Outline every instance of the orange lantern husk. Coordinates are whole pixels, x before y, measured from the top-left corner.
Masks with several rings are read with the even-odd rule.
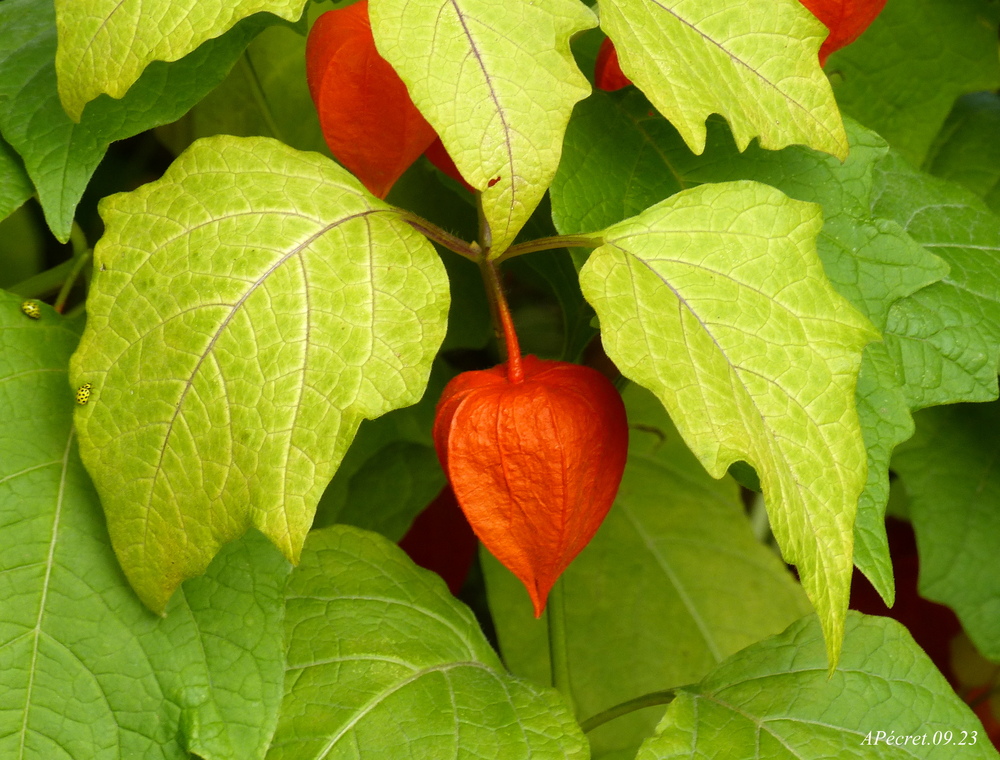
[[[516,374],[505,364],[486,370],[461,373],[447,385],[438,404],[434,430],[435,447],[460,505],[477,536],[490,551],[523,582],[531,598],[536,617],[541,615],[554,582],[597,532],[617,493],[627,457],[628,429],[624,406],[617,390],[601,373],[589,367],[523,356]]]

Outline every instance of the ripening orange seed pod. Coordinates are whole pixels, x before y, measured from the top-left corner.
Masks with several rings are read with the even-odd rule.
[[[525,584],[538,618],[555,581],[595,534],[617,495],[627,456],[628,428],[624,406],[618,391],[604,375],[592,368],[558,361],[541,360],[529,355],[487,370],[465,372],[455,377],[446,387],[438,404],[433,434],[438,456],[468,521],[483,544]]]

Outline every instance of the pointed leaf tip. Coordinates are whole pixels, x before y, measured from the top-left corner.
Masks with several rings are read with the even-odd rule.
[[[438,454],[461,506],[473,528],[486,547],[524,583],[538,618],[555,581],[598,530],[616,495],[627,457],[628,429],[624,406],[616,388],[602,375],[591,368],[527,356],[522,359],[524,378],[521,382],[510,382],[505,365],[458,375],[446,386],[439,403],[433,433]]]

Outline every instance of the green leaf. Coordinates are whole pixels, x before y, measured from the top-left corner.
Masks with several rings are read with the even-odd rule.
[[[103,97],[91,104],[77,124],[70,120],[59,101],[53,60],[56,54],[56,30],[52,3],[38,0],[5,0],[0,6],[0,101],[8,100],[0,111],[0,131],[21,156],[38,193],[49,226],[58,240],[67,241],[75,211],[93,173],[111,143],[177,119],[221,80],[261,25],[256,19],[240,25],[222,38],[208,42],[185,59],[173,65],[155,63],[121,101]]]
[[[313,527],[318,528],[343,523],[378,532],[393,541],[399,540],[417,515],[429,504],[445,484],[445,478],[437,459],[431,435],[437,400],[448,379],[443,363],[437,361],[432,369],[427,388],[418,403],[362,422],[354,439],[319,502]]]
[[[786,560],[797,565],[803,584],[823,622],[832,667],[837,661],[849,591],[856,505],[865,480],[865,450],[853,403],[862,348],[878,337],[868,321],[831,288],[815,250],[815,238],[822,224],[818,206],[795,201],[765,185],[739,182],[700,186],[677,195],[604,232],[604,245],[593,252],[580,274],[583,291],[601,318],[603,346],[625,376],[656,392],[691,449],[713,477],[721,477],[734,461],[745,460],[759,473],[773,529]]]
[[[997,27],[1000,20],[1000,6],[992,0],[889,0],[880,14],[856,42],[831,55],[826,64],[839,103],[844,112],[879,133],[910,162],[919,166],[958,95],[1000,86],[1000,64],[997,53]]]
[[[177,155],[197,138],[220,134],[273,137],[299,150],[311,150],[330,155],[307,84],[305,60],[306,37],[283,25],[275,25],[266,29],[251,42],[228,75],[221,83],[179,120],[158,130],[156,135]]]
[[[709,119],[706,152],[700,157],[689,152],[678,134],[651,110],[640,93],[622,95],[597,93],[582,104],[568,131],[564,160],[552,186],[553,216],[561,233],[582,232],[605,226],[681,190],[701,183],[751,179],[768,183],[796,199],[822,204],[824,223],[816,245],[826,273],[839,293],[884,330],[891,305],[945,276],[948,265],[915,242],[895,221],[872,216],[875,169],[888,153],[882,138],[849,119],[845,123],[852,150],[845,162],[800,146],[769,152],[752,144],[741,154],[723,123]],[[889,603],[893,597],[892,572],[883,520],[888,494],[888,467],[890,451],[913,431],[908,408],[893,361],[887,361],[884,347],[874,344],[865,349],[857,392],[858,411],[868,453],[868,479],[857,508],[855,562]]]
[[[0,431],[0,520],[5,538],[0,547],[0,687],[4,708],[0,713],[0,756],[44,760],[57,757],[174,759],[193,751],[206,758],[261,758],[276,724],[282,691],[283,657],[282,645],[283,589],[289,566],[261,535],[254,533],[226,548],[201,578],[187,582],[168,607],[165,619],[150,614],[129,588],[114,557],[97,496],[77,454],[72,421],[72,395],[66,386],[67,362],[79,336],[69,322],[42,303],[40,320],[33,321],[20,312],[20,299],[0,291],[0,401],[5,415]]]
[[[506,674],[469,610],[453,598],[437,575],[417,568],[400,549],[379,536],[347,526],[336,526],[311,533],[300,564],[289,582],[286,613],[287,659],[286,689],[280,722],[267,759],[315,757],[393,758],[502,757],[507,760],[582,760],[587,757],[586,740],[557,693]]]
[[[758,136],[762,147],[774,150],[793,144],[803,144],[846,159],[848,144],[828,80],[818,65],[818,50],[827,33],[825,27],[796,0],[748,0],[737,4],[724,0],[689,2],[685,0],[599,0],[602,27],[615,44],[622,70],[645,93],[660,112],[676,127],[689,147],[698,155],[704,150],[706,138],[704,122],[714,112],[728,119],[740,151]]]
[[[378,52],[398,71],[417,107],[438,133],[465,180],[482,192],[481,204],[487,225],[491,259],[502,254],[545,194],[559,163],[564,133],[574,104],[586,96],[590,86],[576,67],[569,46],[569,37],[596,24],[594,14],[578,0],[551,0],[540,6],[529,0],[511,0],[502,4],[487,0],[371,0],[370,11]]]
[[[791,625],[787,631],[736,654],[696,686],[681,689],[659,727],[657,736],[647,741],[636,760],[667,760],[671,758],[724,758],[738,760],[765,757],[774,760],[819,760],[833,757],[848,760],[923,758],[934,760],[993,758],[999,757],[979,721],[903,627],[889,618],[867,617],[852,611],[847,617],[842,662],[831,676],[827,671],[820,626],[812,616]],[[918,738],[901,746],[887,744],[885,736]]]
[[[59,96],[67,114],[78,122],[87,103],[105,93],[116,99],[123,97],[153,61],[173,62],[185,57],[206,42],[221,36],[246,18],[260,12],[268,12],[288,21],[295,21],[301,14],[304,0],[148,0],[142,3],[123,4],[118,0],[55,0],[59,42],[55,62],[59,80]]]
[[[1000,354],[1000,219],[972,194],[957,185],[929,176],[913,168],[892,152],[878,167],[873,208],[875,214],[898,222],[913,240],[939,256],[950,266],[950,273],[941,281],[923,289],[891,308],[885,332],[886,345],[900,374],[903,389],[912,409],[964,401],[985,401],[997,398],[997,370]]]
[[[931,148],[924,167],[932,174],[962,185],[983,199],[994,212],[1000,214],[1000,142],[995,138],[1000,132],[1000,95],[989,91],[966,96],[958,100]]]
[[[629,463],[614,506],[595,537],[562,576],[569,686],[579,716],[586,718],[640,695],[699,680],[727,656],[758,640],[777,633],[810,610],[807,599],[778,557],[756,540],[747,521],[736,484],[729,478],[711,479],[687,449],[658,400],[648,392],[631,383],[624,392],[631,430]],[[551,605],[538,621],[522,583],[484,550],[482,554],[490,605],[505,663],[517,674],[544,683],[550,679],[547,616],[554,613]],[[589,733],[594,757],[630,749],[632,757],[663,714],[662,706],[611,721]]]
[[[34,192],[34,188],[24,168],[23,162],[9,144],[0,137],[0,221],[7,218],[23,204]]]
[[[909,500],[909,515],[916,533],[920,559],[919,589],[922,596],[952,607],[979,651],[990,660],[1000,661],[1000,559],[995,548],[1000,531],[1000,477],[995,466],[1000,443],[1000,402],[988,404],[967,404],[924,410],[916,415],[917,432],[893,457],[892,465],[904,483]]]
[[[88,325],[70,372],[75,387],[88,381],[94,388],[89,404],[76,409],[83,457],[102,497],[115,550],[134,588],[152,609],[161,610],[178,583],[203,571],[220,546],[255,525],[296,562],[318,500],[362,420],[419,400],[447,322],[448,290],[443,268],[431,245],[400,218],[398,210],[370,196],[350,174],[319,154],[301,153],[267,138],[218,137],[201,140],[184,153],[160,180],[102,202],[106,232],[94,251],[95,274],[87,304]]]

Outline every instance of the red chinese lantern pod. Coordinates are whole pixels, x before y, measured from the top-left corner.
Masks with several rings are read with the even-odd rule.
[[[457,502],[450,486],[446,485],[437,496],[417,517],[404,537],[399,541],[399,545],[417,565],[435,572],[444,579],[452,593],[457,595],[463,586],[475,558],[478,542]]]
[[[887,0],[799,0],[807,9],[831,31],[819,51],[820,66],[824,66],[828,56],[833,52],[853,42],[870,25],[883,9]]]
[[[523,379],[517,382],[510,380],[507,365],[459,374],[447,385],[438,404],[433,433],[438,455],[459,503],[475,533],[483,544],[524,583],[532,600],[536,617],[543,612],[549,591],[561,573],[593,537],[610,508],[617,493],[627,457],[628,429],[624,406],[617,390],[601,373],[588,367],[522,356]]]
[[[605,38],[599,50],[595,65],[595,86],[604,91],[614,91],[632,84],[631,80],[622,72],[615,47],[610,38]]]
[[[436,138],[436,133],[413,104],[404,84],[395,71],[377,52],[369,20],[367,0],[362,0],[345,8],[329,11],[318,18],[309,34],[306,50],[307,78],[325,139],[333,155],[362,182],[373,195],[384,198],[398,178],[427,148]]]

